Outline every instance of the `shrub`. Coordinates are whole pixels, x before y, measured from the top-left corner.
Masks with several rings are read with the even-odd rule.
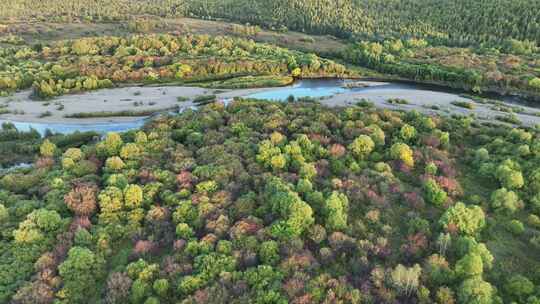
[[[401,98],[391,98],[387,100],[387,103],[395,105],[406,105],[410,103],[406,100]]]
[[[471,110],[475,109],[475,105],[472,103],[464,101],[454,101],[450,103],[455,106],[465,108]]]
[[[199,104],[205,104],[214,102],[216,99],[216,95],[201,95],[194,98],[193,102]]]

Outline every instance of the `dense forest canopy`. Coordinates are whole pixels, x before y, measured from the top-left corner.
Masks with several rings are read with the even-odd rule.
[[[474,1],[462,0],[453,1],[423,0],[392,0],[388,1],[372,0],[316,0],[249,1],[227,0],[196,1],[190,1],[188,11],[200,17],[218,17],[276,27],[286,26],[290,29],[323,34],[330,34],[343,37],[380,38],[393,38],[405,36],[425,38],[445,44],[458,45],[476,44],[480,42],[499,42],[506,39],[540,41],[540,17],[537,13],[540,9],[540,3],[535,1],[491,0]],[[245,8],[250,8],[249,13],[245,13]]]
[[[377,109],[365,104],[335,110],[312,103],[280,103],[238,100],[226,107],[218,103],[176,116],[160,118],[140,130],[122,134],[110,133],[96,142],[71,140],[71,145],[61,146],[48,139],[42,142],[34,168],[4,174],[0,181],[0,205],[2,229],[0,271],[0,301],[13,299],[13,303],[212,303],[463,303],[538,303],[540,228],[539,172],[540,138],[538,131],[476,124],[468,117],[445,118]],[[6,125],[4,132],[14,132]]]
[[[0,11],[0,17],[5,18],[14,18],[24,20],[35,17],[39,20],[52,22],[67,21],[78,19],[88,21],[112,21],[125,20],[133,16],[144,14],[160,16],[183,16],[186,12],[185,10],[187,2],[183,0],[120,0],[116,1],[98,0],[87,1],[81,0],[66,1],[56,0],[46,0],[42,1],[26,0],[6,0],[2,2],[3,7]]]
[[[221,84],[211,81],[244,76],[270,76],[274,78],[257,84],[250,83],[255,86],[269,86],[290,83],[294,77],[331,77],[347,75],[344,66],[312,54],[308,54],[277,47],[272,45],[256,43],[252,40],[221,36],[195,35],[162,35],[134,35],[126,37],[96,37],[54,42],[53,44],[28,46],[0,49],[0,95],[22,89],[33,88],[35,97],[48,98],[65,94],[111,87],[116,84],[125,83],[159,83],[175,81],[177,83],[204,83],[209,86]],[[243,83],[227,84],[221,86],[232,87],[242,87]]]
[[[506,39],[529,40],[538,43],[540,39],[540,17],[537,13],[540,9],[540,3],[536,1],[492,0],[477,0],[473,1],[467,0],[445,1],[427,0],[392,0],[388,1],[366,0],[355,1],[376,23],[375,32],[383,34],[387,33],[400,35],[415,34],[424,35],[428,38],[458,45],[475,44],[481,42],[488,42],[497,43]]]
[[[31,16],[59,21],[76,17],[89,21],[109,21],[127,19],[134,15],[146,14],[160,16],[180,16],[189,15],[205,18],[224,18],[241,22],[246,22],[279,29],[287,28],[311,33],[330,34],[343,37],[378,38],[394,38],[404,36],[424,38],[448,45],[468,45],[482,43],[497,43],[508,39],[527,40],[538,43],[540,39],[540,5],[539,1],[513,0],[482,0],[478,1],[462,0],[392,0],[388,1],[372,0],[277,0],[273,1],[257,0],[163,0],[154,1],[142,0],[100,1],[20,0],[4,0],[0,17],[6,18],[13,17],[25,19]]]

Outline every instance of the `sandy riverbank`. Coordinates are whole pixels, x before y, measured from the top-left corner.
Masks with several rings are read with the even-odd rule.
[[[126,122],[140,120],[142,117],[122,117],[68,118],[63,116],[79,113],[108,112],[118,112],[122,111],[147,112],[158,111],[177,106],[181,108],[193,106],[192,100],[197,96],[206,95],[215,95],[219,98],[230,98],[248,95],[258,92],[271,90],[273,88],[236,90],[217,90],[194,87],[180,87],[165,86],[161,87],[128,87],[98,90],[81,94],[66,95],[45,101],[30,100],[30,90],[18,92],[12,96],[0,98],[0,105],[7,105],[6,109],[12,113],[0,115],[0,119],[22,122],[43,123],[69,123],[78,124],[111,123]],[[184,97],[186,101],[179,102],[177,97]],[[42,117],[48,111],[50,115]]]
[[[497,110],[493,109],[494,104],[482,104],[476,103],[472,100],[455,94],[428,90],[400,89],[392,89],[376,88],[368,91],[352,92],[335,95],[329,98],[322,99],[321,103],[328,106],[345,106],[354,104],[363,99],[373,102],[375,106],[383,108],[398,110],[416,110],[423,113],[430,114],[450,115],[454,114],[467,115],[474,114],[479,121],[499,122],[496,117],[505,116],[510,114]],[[533,126],[540,123],[540,117],[533,114],[540,115],[540,109],[524,106],[519,106],[525,113],[515,113],[516,117],[526,126]],[[450,104],[455,101],[474,103],[474,109],[468,109]],[[406,100],[409,104],[391,104],[387,102],[390,99],[395,99],[397,98]],[[514,104],[505,104],[508,106],[517,106]],[[434,110],[435,106],[439,110]]]
[[[177,106],[181,108],[186,108],[194,106],[193,99],[202,95],[215,95],[220,99],[249,96],[258,93],[265,95],[293,90],[298,87],[294,85],[290,87],[246,89],[232,90],[218,90],[195,87],[176,87],[172,86],[152,87],[126,87],[100,90],[81,94],[62,96],[49,101],[37,101],[31,100],[29,91],[18,92],[12,96],[0,98],[0,107],[5,104],[11,113],[0,115],[0,120],[13,121],[24,123],[89,125],[108,123],[112,124],[117,123],[140,121],[141,117],[67,118],[63,116],[83,112],[106,112],[135,111],[140,112],[157,111]],[[493,104],[478,104],[467,98],[461,97],[456,94],[436,91],[410,88],[398,88],[390,86],[386,83],[362,81],[363,85],[369,86],[369,89],[347,90],[337,87],[341,91],[330,96],[322,97],[319,102],[328,106],[345,106],[353,104],[362,99],[367,99],[379,107],[394,109],[417,110],[424,113],[433,114],[475,114],[479,120],[496,122],[495,117],[509,114],[493,109]],[[540,123],[540,117],[531,114],[540,113],[538,109],[521,106],[527,114],[515,114],[525,125],[530,126]],[[454,101],[472,102],[476,106],[472,110],[452,105]],[[388,100],[397,98],[407,100],[409,104],[389,104]],[[316,87],[301,88],[309,91],[328,90],[330,87],[320,88]],[[177,97],[182,97],[188,101],[179,102]],[[39,117],[48,110],[49,116]],[[59,110],[60,104],[64,108]],[[434,110],[434,105],[439,110]]]

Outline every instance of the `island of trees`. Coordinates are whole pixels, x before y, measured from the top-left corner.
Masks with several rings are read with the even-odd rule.
[[[17,303],[317,303],[339,302],[348,303],[537,303],[540,241],[539,130],[476,124],[468,117],[442,117],[377,109],[366,104],[334,109],[311,103],[278,103],[238,99],[226,107],[218,102],[177,116],[159,118],[140,130],[98,137],[68,136],[66,146],[56,137],[49,137],[40,143],[33,168],[5,173],[0,180],[2,247],[0,299]],[[4,125],[4,132],[16,132]]]

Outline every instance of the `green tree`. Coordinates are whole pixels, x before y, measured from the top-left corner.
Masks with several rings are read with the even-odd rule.
[[[125,188],[124,193],[125,206],[130,209],[134,209],[140,207],[143,201],[143,192],[142,188],[138,185],[134,184],[130,184]]]
[[[403,143],[397,143],[393,145],[392,146],[390,150],[390,157],[393,159],[402,161],[404,164],[410,167],[413,167],[414,165],[413,151],[412,150],[407,144]]]
[[[97,45],[91,40],[93,39],[86,38],[84,39],[78,39],[73,42],[72,46],[72,50],[75,54],[80,55],[85,55],[96,54],[98,51]]]
[[[184,223],[179,223],[176,228],[176,232],[177,236],[183,239],[187,239],[185,240],[192,238],[195,234],[193,230],[188,224]]]
[[[489,283],[484,281],[479,277],[475,277],[464,280],[458,291],[458,297],[459,303],[468,304],[493,304],[493,297],[495,292],[493,288]]]
[[[400,136],[404,141],[408,142],[415,138],[416,136],[416,130],[413,126],[406,124],[400,129]]]
[[[151,290],[151,285],[146,281],[139,278],[134,281],[131,287],[131,292],[130,296],[132,304],[133,303],[142,303],[145,298],[150,294]]]
[[[96,147],[97,150],[100,155],[107,156],[118,156],[123,145],[123,141],[119,134],[118,133],[110,132],[106,136],[104,141],[100,142]]]
[[[8,222],[9,218],[9,209],[4,206],[4,205],[0,203],[0,225],[4,225],[3,224]]]
[[[522,275],[516,274],[510,277],[506,282],[504,286],[504,290],[515,299],[519,299],[525,303],[525,299],[533,293],[535,288],[534,284],[528,279]]]
[[[21,244],[29,244],[42,245],[44,240],[51,234],[57,231],[62,226],[62,219],[56,211],[44,209],[37,209],[28,214],[25,220],[19,223],[18,229],[14,230],[13,234],[15,242]]]
[[[272,234],[279,237],[286,237],[299,236],[314,223],[313,212],[310,206],[300,198],[296,192],[292,191],[290,187],[277,178],[271,178],[267,183],[265,190],[265,195],[268,200],[270,209],[273,214],[278,216],[280,218],[272,225]]]
[[[138,145],[134,143],[128,143],[121,148],[120,155],[124,160],[136,159],[141,155],[141,151]]]
[[[324,208],[324,212],[326,216],[326,226],[331,230],[344,230],[347,226],[347,219],[348,215],[349,203],[347,196],[344,194],[334,191],[327,199]]]
[[[360,159],[362,159],[368,156],[373,150],[375,146],[375,144],[373,140],[369,136],[365,135],[361,135],[355,139],[349,146],[349,149],[352,151],[353,155],[354,155]]]
[[[446,287],[441,287],[437,290],[436,297],[436,303],[439,304],[454,304],[455,302],[454,293],[450,288]]]
[[[524,224],[521,221],[514,219],[510,221],[506,224],[506,226],[507,230],[513,234],[517,236],[521,235],[525,232],[525,228]]]
[[[539,90],[540,92],[540,78],[536,77],[534,78],[532,78],[529,82],[529,86],[535,90]]]
[[[505,188],[501,188],[493,192],[491,196],[491,205],[493,209],[507,213],[511,214],[514,213],[524,206],[516,193],[514,191],[510,191]]]
[[[438,206],[442,206],[447,200],[447,194],[438,184],[434,179],[430,178],[424,182],[424,191],[426,200],[434,205]]]
[[[262,263],[270,265],[274,265],[278,263],[280,259],[279,248],[279,244],[275,241],[266,241],[261,244],[261,245],[259,249],[259,256],[261,260]]]
[[[103,261],[97,255],[87,248],[78,247],[74,247],[69,250],[67,259],[58,267],[60,275],[64,283],[63,288],[61,291],[69,303],[87,303],[88,299],[93,297],[97,292],[98,282],[102,275],[103,267]]]
[[[166,279],[159,279],[153,282],[153,289],[156,293],[158,295],[163,298],[167,298],[167,295],[169,291],[169,281]]]
[[[41,144],[40,149],[40,154],[45,157],[53,157],[57,148],[56,149],[56,145],[49,141],[49,139],[45,139],[43,143]]]
[[[468,254],[463,257],[456,263],[456,267],[455,271],[458,276],[465,279],[473,277],[480,276],[483,274],[483,268],[484,268],[482,259],[479,255],[473,254]]]
[[[485,225],[485,215],[481,207],[477,206],[471,206],[467,207],[462,202],[458,202],[453,206],[447,209],[445,213],[440,218],[439,222],[443,228],[447,230],[456,228],[459,233],[466,235],[474,235],[482,229]]]
[[[524,186],[524,180],[518,164],[512,160],[506,159],[502,164],[497,167],[495,174],[497,178],[500,182],[502,186],[508,189],[518,189]]]

